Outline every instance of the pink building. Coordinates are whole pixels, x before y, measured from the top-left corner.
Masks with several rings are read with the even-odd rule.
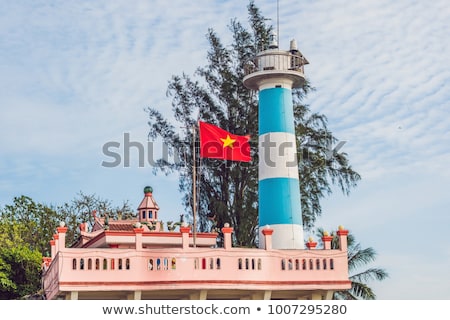
[[[111,220],[95,217],[95,223],[89,232],[84,223],[80,227],[80,242],[67,248],[65,238],[67,227],[60,226],[50,242],[52,256],[43,260],[43,285],[47,299],[222,299],[331,299],[334,291],[350,289],[351,283],[348,277],[347,248],[347,231],[341,227],[338,232],[340,249],[331,249],[331,236],[322,237],[324,248],[317,248],[317,243],[310,239],[305,249],[272,249],[272,240],[276,235],[269,225],[262,229],[262,248],[238,248],[232,246],[233,226],[223,225],[223,249],[216,246],[217,233],[193,233],[192,227],[185,225],[179,226],[174,230],[165,230],[160,221],[159,208],[153,197],[151,188],[146,186],[144,198],[138,208],[138,220]]]

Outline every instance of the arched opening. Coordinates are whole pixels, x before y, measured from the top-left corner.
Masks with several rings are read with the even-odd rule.
[[[216,269],[220,270],[221,266],[221,263],[220,258],[217,258],[216,261]]]

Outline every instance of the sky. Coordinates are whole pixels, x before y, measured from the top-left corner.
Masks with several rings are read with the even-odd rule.
[[[256,0],[255,4],[279,31],[280,48],[288,50],[290,39],[296,39],[300,50],[309,62],[304,71],[315,90],[305,100],[312,111],[326,115],[330,129],[337,138],[345,143],[340,151],[347,153],[352,166],[363,178],[347,197],[338,190],[322,201],[323,213],[316,225],[332,231],[342,224],[351,231],[363,248],[373,247],[378,256],[370,266],[384,268],[390,277],[382,282],[369,282],[379,299],[450,299],[450,241],[447,235],[450,224],[450,38],[450,3],[445,0],[428,1],[400,0],[334,0],[298,1],[280,0],[277,25],[277,0]],[[130,166],[125,166],[122,152],[121,164],[114,167],[102,167],[102,162],[113,160],[102,151],[106,143],[119,143],[123,147],[125,137],[142,144],[147,152],[148,118],[146,107],[158,108],[170,120],[172,100],[166,94],[168,82],[173,75],[194,75],[196,68],[205,65],[208,46],[205,35],[212,27],[226,45],[230,43],[229,23],[234,17],[247,26],[247,1],[206,0],[140,1],[23,1],[0,1],[0,180],[0,207],[12,203],[15,196],[26,195],[39,202],[53,206],[69,202],[81,192],[95,195],[119,205],[126,200],[137,209],[146,185],[152,186],[164,220],[177,219],[183,211],[176,175],[154,175],[149,164],[139,168],[137,150],[132,148]]]

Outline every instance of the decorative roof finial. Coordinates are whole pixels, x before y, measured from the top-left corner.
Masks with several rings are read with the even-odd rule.
[[[144,193],[146,194],[147,193],[153,193],[153,188],[150,186],[146,186],[144,189]]]

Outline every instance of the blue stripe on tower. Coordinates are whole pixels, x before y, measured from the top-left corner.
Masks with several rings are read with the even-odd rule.
[[[264,89],[259,92],[259,134],[261,135],[270,132],[286,132],[294,134],[295,133],[293,112],[292,91],[285,88],[272,88],[268,89]]]
[[[273,238],[273,247],[279,249],[303,249],[303,235],[301,209],[295,133],[293,112],[292,91],[286,88],[276,87],[260,90],[259,95],[259,214],[260,229],[269,224],[275,231]]]
[[[290,178],[271,178],[269,179],[261,180],[259,183],[259,192],[260,200],[259,207],[260,209],[259,214],[260,224],[261,226],[278,224],[302,224],[299,191],[299,180]]]

